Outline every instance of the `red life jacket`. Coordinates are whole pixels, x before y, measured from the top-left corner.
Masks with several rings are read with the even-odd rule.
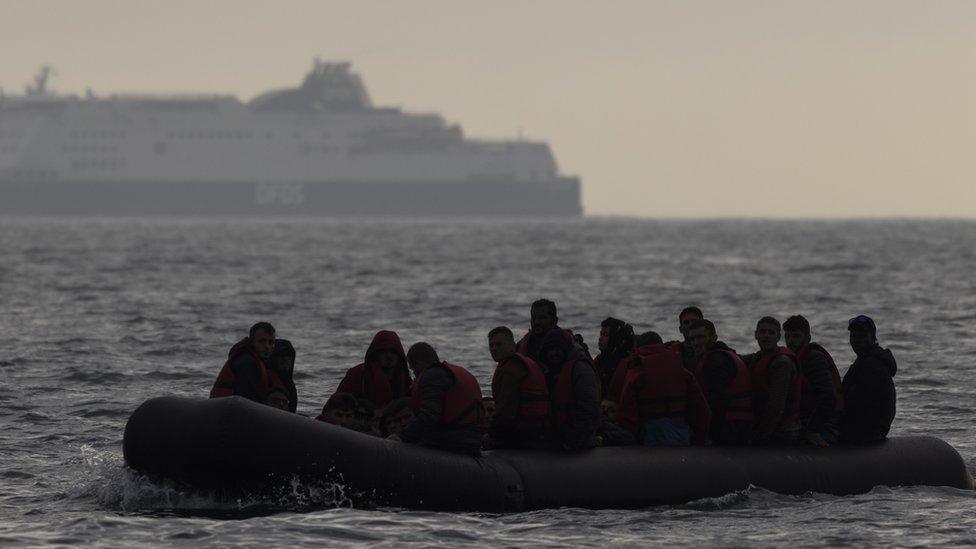
[[[548,391],[545,374],[536,362],[520,353],[517,353],[507,360],[518,360],[524,367],[528,374],[523,380],[519,390],[518,400],[519,404],[517,417],[523,419],[547,419],[550,414],[550,407]]]
[[[752,378],[753,402],[756,417],[761,418],[764,414],[769,392],[769,366],[777,356],[788,356],[796,365],[797,361],[796,355],[786,347],[778,347],[776,351],[771,353],[760,355],[759,359],[750,367]],[[781,421],[782,424],[798,423],[799,419],[801,376],[798,370],[796,375],[794,375],[789,387]]]
[[[732,360],[736,368],[736,373],[731,382],[730,393],[730,400],[724,414],[724,421],[753,421],[754,417],[751,374],[748,367],[734,351],[728,348],[720,347],[713,347],[705,352],[700,358],[694,375],[707,399],[708,396],[704,373],[704,366],[712,353],[722,352]]]
[[[692,376],[684,368],[680,357],[663,345],[653,344],[638,349],[639,366],[633,370],[624,386],[622,400],[630,397],[629,393],[635,390],[631,383],[639,375],[643,377],[643,382],[636,390],[636,410],[621,410],[621,419],[632,425],[636,426],[650,419],[669,418],[686,422],[686,405],[690,383]],[[637,417],[624,418],[623,415],[632,415],[635,411]]]
[[[816,406],[816,399],[803,375],[803,370],[802,365],[806,357],[811,350],[818,351],[826,356],[837,397],[835,403],[834,412],[842,412],[844,407],[842,381],[835,363],[831,355],[820,345],[816,343],[809,343],[799,349],[795,356],[801,379],[800,400],[800,412],[807,412],[812,411]]]
[[[258,386],[259,396],[262,402],[266,400],[272,389],[269,377],[269,371],[261,358],[251,349],[247,337],[232,347],[227,360],[218,374],[210,393],[210,399],[235,395],[236,375],[231,368],[232,363],[243,354],[247,353],[252,357],[258,367]]]
[[[587,363],[596,372],[595,367],[590,359],[584,355],[571,358],[564,362],[560,367],[558,375],[551,396],[550,394],[552,410],[553,425],[557,427],[561,426],[569,420],[569,409],[576,405],[576,396],[573,390],[572,383],[572,372],[575,364],[582,361]]]
[[[408,395],[410,389],[408,375],[404,370],[398,369],[396,373],[397,381],[395,387],[391,384],[386,374],[378,364],[368,364],[362,363],[348,370],[345,376],[336,390],[336,393],[342,392],[351,393],[357,397],[369,400],[379,407],[383,407],[400,396]]]
[[[460,366],[444,362],[434,367],[443,367],[451,373],[454,379],[454,384],[445,392],[441,419],[440,423],[442,427],[451,429],[470,428],[484,433],[485,413],[480,386],[472,374]],[[421,381],[423,373],[416,380],[411,389],[411,407],[415,414],[420,412],[421,404]]]
[[[622,392],[628,372],[631,368],[635,358],[636,354],[630,354],[619,362],[610,381],[605,398],[616,402],[620,401]]]

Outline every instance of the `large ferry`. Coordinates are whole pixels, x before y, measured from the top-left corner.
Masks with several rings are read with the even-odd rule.
[[[546,142],[466,139],[460,126],[446,123],[440,115],[407,113],[395,108],[374,107],[360,76],[350,70],[350,63],[317,62],[299,87],[270,91],[245,103],[232,96],[206,96],[62,95],[48,91],[49,69],[44,67],[22,95],[0,95],[0,214],[99,215],[449,215],[576,216],[581,214],[579,178],[560,175],[553,154]]]

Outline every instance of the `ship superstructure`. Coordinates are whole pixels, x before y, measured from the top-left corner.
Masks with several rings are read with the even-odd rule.
[[[360,78],[347,63],[317,63],[299,87],[267,92],[244,104],[233,96],[219,96],[57,95],[46,91],[49,70],[43,70],[22,96],[0,96],[0,186],[8,197],[0,213],[180,213],[449,214],[579,215],[579,180],[560,176],[547,143],[524,141],[490,141],[466,139],[459,125],[447,124],[440,115],[403,113],[400,109],[374,107]],[[182,200],[171,200],[170,193],[182,193]]]

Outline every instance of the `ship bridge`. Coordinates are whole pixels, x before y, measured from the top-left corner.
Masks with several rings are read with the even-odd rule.
[[[359,112],[372,109],[372,104],[367,91],[359,75],[350,72],[350,62],[329,63],[316,60],[313,69],[305,78],[300,87],[267,92],[253,99],[249,105],[254,111],[279,112],[331,111],[340,112]]]

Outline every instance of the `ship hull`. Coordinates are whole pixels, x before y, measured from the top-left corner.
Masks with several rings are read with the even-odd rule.
[[[176,182],[172,181],[142,182],[0,181],[0,215],[124,215],[195,216],[228,215],[375,216],[578,216],[582,214],[579,179],[573,178],[558,178],[548,181],[531,182],[504,180],[421,182],[334,182]]]

